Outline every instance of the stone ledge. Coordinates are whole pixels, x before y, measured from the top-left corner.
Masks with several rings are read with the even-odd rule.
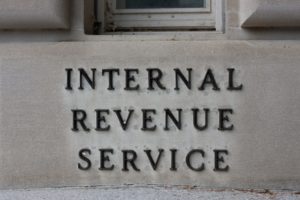
[[[68,29],[69,27],[69,0],[26,0],[28,1],[20,0],[2,0],[0,3],[0,29],[7,29],[11,30],[22,29]]]
[[[175,200],[179,199],[194,200],[198,199],[212,200],[216,199],[245,200],[251,199],[262,200],[278,200],[282,199],[289,200],[295,200],[299,199],[299,195],[297,192],[289,191],[279,191],[257,190],[246,190],[242,191],[238,190],[207,190],[194,188],[174,187],[142,186],[139,187],[135,186],[125,186],[121,187],[108,187],[78,188],[56,188],[40,189],[18,190],[4,190],[0,191],[0,199],[13,199],[17,200],[20,199],[24,200],[28,199],[32,200],[47,199],[51,200],[64,199],[108,199],[106,200],[115,199],[125,200],[130,199],[137,199],[150,200],[154,199]]]

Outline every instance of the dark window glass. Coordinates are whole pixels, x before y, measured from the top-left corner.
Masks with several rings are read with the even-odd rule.
[[[205,0],[117,0],[117,9],[154,9],[165,8],[163,9],[170,8],[204,8],[205,4]]]

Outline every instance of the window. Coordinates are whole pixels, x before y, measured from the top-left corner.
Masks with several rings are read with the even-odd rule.
[[[115,0],[117,9],[163,9],[182,8],[203,8],[208,6],[206,5],[207,1],[203,0],[137,0]]]
[[[101,32],[120,32],[155,31],[187,31],[216,30],[221,29],[219,25],[221,20],[217,20],[218,16],[222,16],[222,6],[223,0],[95,0],[94,2],[96,9],[95,9],[98,25],[101,24]]]

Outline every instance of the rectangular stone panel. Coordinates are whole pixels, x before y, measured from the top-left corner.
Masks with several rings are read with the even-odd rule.
[[[0,0],[0,29],[55,29],[67,29],[69,26],[69,0],[14,0]]]
[[[194,185],[207,188],[229,188],[300,189],[300,137],[299,133],[300,101],[300,43],[296,41],[273,42],[259,41],[243,42],[239,41],[147,42],[113,42],[86,42],[15,44],[1,44],[0,52],[0,188],[18,188],[111,185],[117,186],[125,184]],[[196,129],[194,111],[199,109]],[[176,86],[176,71],[182,73]],[[109,76],[110,72],[113,79],[109,86]],[[207,126],[205,126],[205,112],[207,112]],[[177,122],[181,112],[181,123]],[[189,80],[192,86],[188,90]],[[95,83],[92,77],[94,71]]]

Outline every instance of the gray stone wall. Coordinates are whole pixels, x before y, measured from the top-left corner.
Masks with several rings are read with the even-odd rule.
[[[66,198],[89,199],[257,199],[299,199],[300,181],[299,131],[300,103],[300,59],[299,2],[295,0],[272,1],[266,0],[224,0],[223,31],[133,33],[92,35],[85,34],[85,28],[90,22],[84,15],[84,1],[29,0],[25,3],[20,0],[2,0],[0,4],[0,160],[0,199],[62,199]],[[173,148],[179,149],[176,173],[169,170],[170,157],[166,153],[157,170],[153,170],[145,157],[141,156],[146,148],[156,151],[162,147],[167,152]],[[208,107],[211,111],[208,130],[199,132],[194,129],[190,109],[196,107],[200,108]],[[122,172],[122,149],[134,149],[140,157],[136,162],[142,172]],[[151,133],[141,132],[142,114],[138,112],[144,108],[155,108],[158,114],[154,121],[158,129]],[[165,116],[162,111],[169,107],[175,114],[177,108],[183,109],[182,131],[172,125],[170,131],[164,131]],[[87,125],[93,130],[88,133],[81,130],[77,132],[72,131],[72,109],[84,109],[88,115]],[[193,148],[205,150],[205,158],[196,160],[193,165],[205,162],[205,170],[200,173],[189,170],[185,160],[186,154]],[[162,82],[167,86],[167,90],[147,91],[148,68],[159,68],[163,75]],[[96,90],[91,89],[86,82],[84,91],[79,90],[78,68],[84,68],[90,76],[92,67],[98,69]],[[177,68],[186,74],[188,68],[193,68],[192,89],[188,90],[181,82],[181,91],[174,90],[175,80],[173,68]],[[110,109],[111,114],[106,118],[112,130],[102,133],[94,130],[95,122],[94,109]],[[112,148],[115,152],[110,161],[116,166],[113,172],[99,171],[99,148]],[[113,109],[136,109],[127,131],[123,131],[113,113]],[[140,85],[140,91],[124,91],[125,71],[130,67],[140,71],[134,82]],[[212,69],[220,91],[213,91],[210,86],[205,92],[197,90],[208,69]],[[219,131],[219,108],[234,109],[227,124],[235,124],[232,131]],[[214,149],[225,149],[229,152],[221,163],[231,168],[225,172],[215,172]],[[107,90],[107,77],[101,75],[101,69],[119,68],[120,72],[115,81],[115,91]],[[85,171],[77,169],[79,164],[87,164],[77,155],[81,148],[88,148],[93,152],[89,157],[92,163],[91,169]],[[243,83],[242,91],[228,91],[228,68],[235,69],[235,84]],[[73,69],[73,91],[66,90],[66,68]]]

